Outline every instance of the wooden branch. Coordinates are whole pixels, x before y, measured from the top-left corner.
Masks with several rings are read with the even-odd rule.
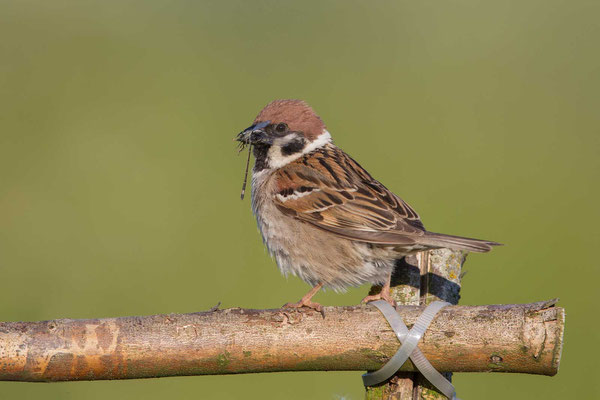
[[[399,348],[399,343],[386,321],[373,306],[325,307],[326,318],[313,311],[227,309],[196,313],[81,320],[57,320],[38,322],[0,322],[0,380],[27,381],[57,381],[142,378],[173,376],[281,371],[346,370],[376,370]],[[554,301],[521,305],[453,306],[443,309],[434,320],[419,346],[434,366],[440,371],[494,371],[554,375],[558,371],[564,326],[564,310],[554,306]],[[400,313],[410,328],[425,307],[419,306],[400,306]],[[406,371],[414,371],[414,366],[409,362],[402,367]]]

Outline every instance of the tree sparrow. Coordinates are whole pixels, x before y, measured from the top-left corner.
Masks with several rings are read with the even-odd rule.
[[[376,180],[352,158],[334,145],[324,123],[308,104],[299,100],[275,100],[267,105],[258,115],[251,126],[236,136],[241,146],[252,145],[255,159],[252,175],[252,207],[264,242],[284,275],[291,274],[299,277],[313,287],[298,303],[287,303],[284,307],[308,307],[321,311],[321,305],[310,300],[323,286],[339,291],[348,287],[367,283],[383,286],[379,294],[366,297],[363,302],[383,299],[394,304],[390,294],[390,279],[396,260],[409,254],[436,248],[447,248],[479,252],[486,252],[499,243],[430,232],[425,229],[417,213],[405,202]]]

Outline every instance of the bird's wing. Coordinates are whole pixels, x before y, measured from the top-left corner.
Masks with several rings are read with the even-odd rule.
[[[325,230],[350,239],[377,244],[408,245],[416,243],[417,239],[425,234],[425,229],[416,212],[405,202],[372,177],[355,161],[337,147],[329,145],[305,156],[277,170],[277,190],[274,194],[274,200],[277,207],[281,212]]]

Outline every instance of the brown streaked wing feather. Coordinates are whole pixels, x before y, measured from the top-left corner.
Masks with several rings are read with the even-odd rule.
[[[424,228],[416,212],[403,201],[374,179],[356,162],[335,146],[330,145],[285,166],[277,172],[278,191],[274,200],[278,208],[284,213],[346,238],[378,244],[413,244],[417,238],[424,235]]]

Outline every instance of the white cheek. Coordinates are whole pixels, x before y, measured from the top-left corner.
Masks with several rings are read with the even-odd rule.
[[[269,150],[267,155],[269,167],[275,169],[279,168],[293,161],[301,156],[301,153],[298,153],[290,155],[283,155],[281,151],[282,148],[279,146],[273,145]]]
[[[327,130],[323,130],[323,133],[315,140],[307,145],[301,152],[290,155],[283,155],[281,151],[281,147],[290,141],[292,138],[287,136],[276,142],[274,144],[269,150],[267,154],[268,166],[273,169],[280,168],[308,153],[309,153],[331,142],[331,135]]]

